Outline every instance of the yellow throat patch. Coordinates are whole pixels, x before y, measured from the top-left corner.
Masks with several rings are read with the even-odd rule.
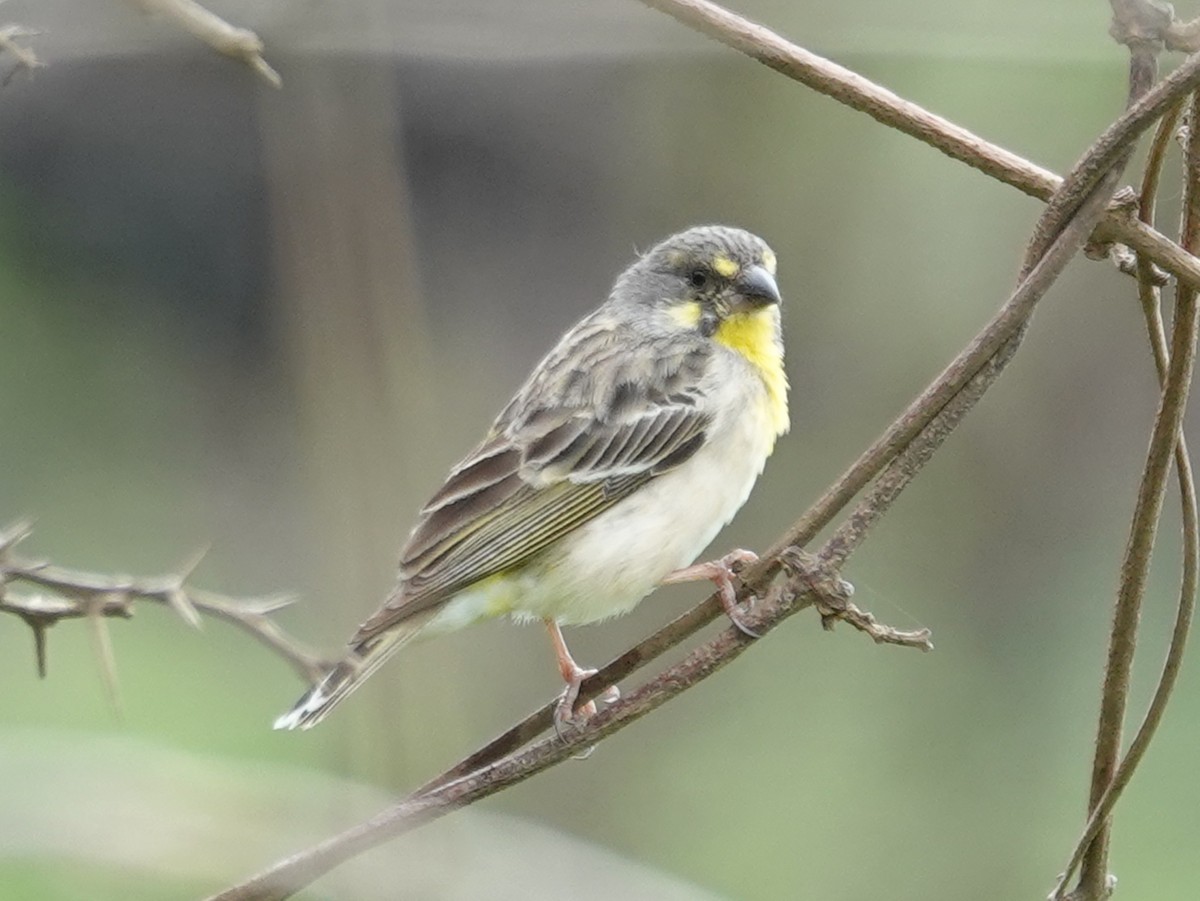
[[[768,410],[776,435],[784,434],[789,428],[787,396],[788,383],[783,364],[782,348],[776,338],[778,327],[778,310],[773,305],[760,309],[732,314],[719,325],[712,338],[719,343],[742,355],[760,376],[766,389]]]

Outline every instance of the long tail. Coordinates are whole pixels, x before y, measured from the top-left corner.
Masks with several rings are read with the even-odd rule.
[[[350,694],[394,653],[419,634],[421,623],[402,623],[384,633],[354,646],[348,655],[331,670],[329,674],[301,697],[292,709],[275,720],[274,725],[275,730],[310,729],[325,718],[333,708]]]

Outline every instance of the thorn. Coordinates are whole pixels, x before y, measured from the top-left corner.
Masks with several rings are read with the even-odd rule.
[[[118,720],[124,721],[124,713],[120,698],[119,687],[116,670],[115,656],[107,624],[101,612],[105,599],[103,595],[99,595],[89,605],[87,616],[90,624],[94,650],[99,664],[107,698]]]
[[[247,59],[247,61],[257,74],[273,87],[277,89],[282,88],[282,79],[278,72],[259,54],[255,54]]]
[[[0,554],[9,550],[25,539],[32,533],[33,527],[32,522],[28,520],[19,520],[0,531]]]
[[[178,575],[178,579],[181,586],[189,580],[211,549],[211,542],[200,547],[192,556],[186,559],[179,569]]]
[[[244,602],[243,609],[258,615],[266,615],[288,607],[296,603],[298,599],[295,595],[281,594]]]
[[[185,586],[211,548],[211,544],[207,544],[202,547],[182,564],[177,575],[171,577],[175,582],[175,586],[167,591],[165,597],[167,604],[190,626],[197,629],[203,629],[202,620],[186,590]]]
[[[47,654],[46,631],[52,623],[30,616],[22,616],[22,618],[32,631],[34,639],[37,672],[40,679],[45,679],[47,674]]]
[[[183,588],[180,586],[166,591],[166,600],[169,606],[191,627],[199,630],[203,628],[202,622],[198,612]]]
[[[37,658],[37,679],[46,679],[46,624],[39,621],[26,619],[30,629],[34,630],[34,653]]]

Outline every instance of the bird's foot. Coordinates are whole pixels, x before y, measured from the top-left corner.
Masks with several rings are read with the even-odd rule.
[[[719,559],[691,565],[670,574],[662,581],[670,583],[701,580],[705,579],[713,582],[717,589],[723,610],[736,628],[744,634],[752,638],[760,638],[761,634],[756,632],[747,626],[742,619],[742,612],[737,603],[735,582],[738,570],[742,566],[756,562],[759,558],[754,552],[743,549],[736,549]],[[752,608],[754,600],[752,596],[746,603],[746,609]]]
[[[554,713],[554,723],[557,732],[561,733],[564,728],[581,725],[596,714],[598,709],[596,699],[605,703],[612,703],[620,699],[620,693],[618,687],[614,685],[608,687],[594,700],[590,700],[576,709],[576,704],[582,682],[597,672],[595,668],[582,668],[575,666],[570,669],[563,667],[563,675],[566,686],[556,705]]]

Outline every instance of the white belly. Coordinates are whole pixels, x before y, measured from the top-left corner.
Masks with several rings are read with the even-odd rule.
[[[764,385],[759,380],[736,377],[733,369],[748,364],[731,354],[716,361],[705,391],[717,416],[709,426],[706,444],[676,469],[655,478],[610,509],[567,536],[515,573],[493,576],[467,588],[448,601],[425,628],[428,635],[452,631],[479,620],[509,613],[516,619],[553,619],[562,624],[584,624],[626,613],[649,593],[671,572],[691,564],[744,503],[771,452],[781,425],[777,410],[773,417]]]
[[[692,563],[746,500],[771,451],[775,438],[764,403],[756,397],[731,423],[715,423],[709,442],[678,468],[655,479],[628,498],[580,528],[519,577],[513,615],[517,618],[552,618],[564,624],[583,624],[625,613],[652,591],[668,573]]]

